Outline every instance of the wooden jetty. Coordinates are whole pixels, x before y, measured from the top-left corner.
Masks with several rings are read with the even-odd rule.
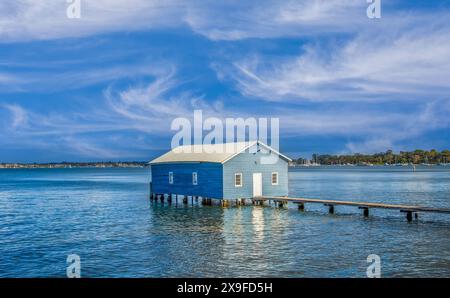
[[[178,199],[182,197],[182,204],[185,205],[191,204],[192,205],[200,203],[205,206],[210,206],[215,205],[223,207],[251,205],[262,205],[266,202],[270,205],[276,204],[279,207],[283,207],[290,203],[297,204],[300,211],[305,211],[305,204],[320,204],[327,207],[330,214],[335,214],[335,206],[352,206],[362,210],[365,217],[369,217],[369,209],[385,209],[398,210],[401,212],[406,214],[407,221],[412,221],[413,217],[417,219],[419,212],[450,214],[450,209],[442,208],[436,208],[419,206],[392,204],[365,202],[348,201],[338,200],[315,199],[309,198],[273,197],[258,197],[250,199],[238,199],[232,200],[208,198],[204,197],[170,194],[158,194],[150,192],[150,202],[156,202],[160,201],[162,204],[166,200],[168,204],[173,204],[178,205]]]
[[[364,216],[369,216],[369,209],[391,209],[398,210],[401,212],[406,213],[406,217],[408,221],[411,221],[414,213],[415,218],[418,218],[418,212],[441,213],[450,214],[450,209],[442,208],[437,208],[407,205],[388,204],[382,203],[359,202],[351,201],[331,200],[321,199],[301,198],[279,197],[262,197],[253,199],[253,200],[257,202],[272,201],[277,202],[281,206],[290,202],[294,203],[298,205],[299,210],[305,210],[305,203],[312,203],[326,205],[329,209],[329,213],[332,214],[335,212],[335,206],[340,205],[349,206],[353,206],[363,210]]]

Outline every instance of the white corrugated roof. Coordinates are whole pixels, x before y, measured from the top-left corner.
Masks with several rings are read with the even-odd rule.
[[[188,162],[203,162],[224,163],[240,153],[257,144],[261,145],[289,161],[290,159],[267,145],[259,141],[251,141],[249,142],[240,142],[216,144],[198,145],[185,145],[177,147],[150,162],[150,164],[163,163]]]

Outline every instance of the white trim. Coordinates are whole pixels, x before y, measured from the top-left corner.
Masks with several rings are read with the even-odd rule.
[[[288,157],[282,154],[278,151],[274,149],[266,144],[260,141],[257,141],[257,143],[269,150],[280,156],[284,158],[288,161],[292,161],[293,160]]]
[[[192,184],[194,185],[198,185],[198,174],[197,172],[193,172],[192,175]],[[195,180],[194,178],[195,176]]]
[[[279,173],[277,172],[272,172],[271,175],[271,184],[274,185],[279,185]],[[276,174],[276,183],[273,182],[273,175]]]
[[[173,184],[173,179],[174,181],[173,177],[173,175],[174,177],[173,172],[170,171],[169,174],[169,184]]]
[[[279,156],[283,157],[285,159],[289,162],[293,160],[291,159],[269,146],[260,141],[252,141],[254,142],[249,142],[249,144],[239,151],[225,159],[220,162],[223,164],[232,159],[238,155],[245,151],[251,147],[258,144],[270,151],[271,151]]]
[[[242,173],[235,173],[234,178],[234,183],[235,187],[242,187],[243,185],[243,177]],[[239,176],[240,176],[240,185],[236,184],[236,177]]]

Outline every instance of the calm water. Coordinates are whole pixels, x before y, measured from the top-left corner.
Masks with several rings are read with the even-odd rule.
[[[363,218],[356,207],[337,207],[337,215],[329,216],[323,206],[307,206],[308,212],[300,212],[293,206],[287,209],[248,206],[240,208],[165,206],[149,204],[147,184],[150,169],[46,169],[42,170],[0,170],[0,277],[65,277],[67,255],[75,253],[81,257],[81,274],[85,277],[243,277],[266,276],[297,277],[365,277],[367,265],[366,259],[369,254],[379,254],[382,264],[382,276],[450,277],[450,215],[421,214],[418,221],[407,223],[403,215],[396,211],[372,211],[368,219]],[[290,172],[290,195],[309,197],[423,205],[450,208],[450,168],[421,168],[415,173],[405,168],[325,168],[295,169]]]

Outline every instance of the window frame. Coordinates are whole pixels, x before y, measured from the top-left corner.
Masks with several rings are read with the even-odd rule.
[[[234,176],[234,184],[236,188],[238,187],[242,187],[243,185],[243,174],[241,173],[235,173]],[[236,180],[237,176],[240,176],[240,184],[235,183],[237,182]]]
[[[171,185],[173,185],[174,181],[174,175],[172,171],[169,171],[168,176],[170,186]]]
[[[192,185],[198,185],[198,173],[196,172],[192,172]],[[195,176],[195,180],[194,178]]]
[[[279,185],[279,173],[277,172],[272,172],[271,175],[271,184],[274,185]],[[274,173],[276,176],[276,181],[275,184],[273,179],[274,177]]]

